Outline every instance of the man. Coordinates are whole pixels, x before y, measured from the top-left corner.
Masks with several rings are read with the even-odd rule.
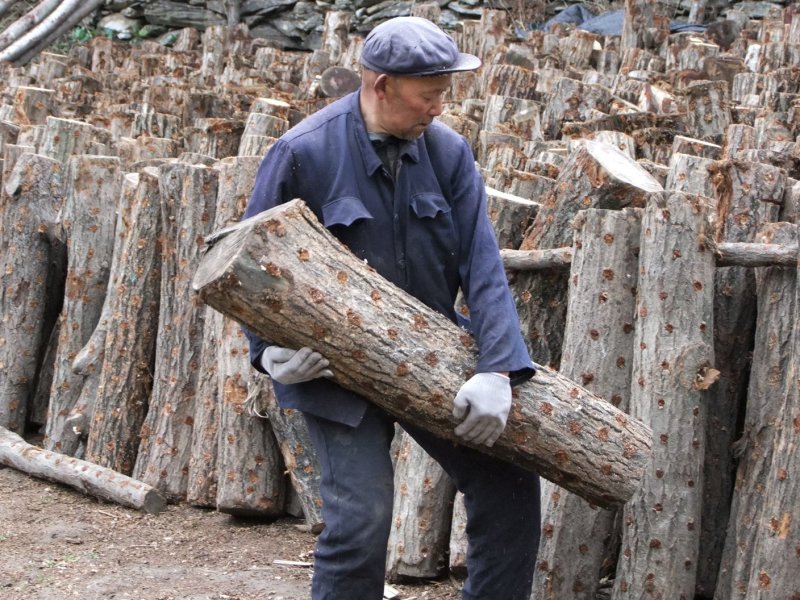
[[[455,434],[469,444],[491,446],[503,431],[511,403],[511,384],[532,377],[534,370],[523,341],[491,225],[486,214],[484,187],[466,140],[434,119],[442,112],[442,100],[454,72],[478,69],[479,58],[459,52],[452,38],[426,19],[405,16],[378,25],[366,38],[361,54],[362,88],[310,116],[278,140],[263,160],[245,216],[253,215],[294,198],[302,198],[331,232],[387,279],[456,322],[455,299],[461,288],[470,310],[470,327],[480,352],[475,375],[465,382],[454,400]],[[282,349],[249,334],[253,367],[271,376],[280,406],[302,410],[322,468],[321,489],[325,527],[317,541],[312,589],[313,600],[379,600],[382,596],[393,499],[393,472],[389,449],[394,432],[394,419],[365,399],[336,385],[327,360],[312,349]],[[470,448],[437,438],[414,423],[400,423],[442,466],[465,494],[469,545],[463,598],[471,600],[528,600],[539,536],[539,485],[537,476]]]

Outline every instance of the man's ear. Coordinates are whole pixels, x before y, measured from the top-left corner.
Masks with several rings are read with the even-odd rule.
[[[385,74],[379,74],[376,78],[373,84],[373,90],[377,98],[381,100],[385,99],[389,76]]]

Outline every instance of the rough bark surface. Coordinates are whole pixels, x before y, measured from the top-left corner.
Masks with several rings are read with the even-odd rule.
[[[464,380],[473,372],[475,356],[474,339],[442,316],[388,283],[355,257],[320,224],[301,200],[294,200],[218,234],[196,274],[193,286],[206,303],[242,322],[258,335],[289,347],[311,346],[330,359],[337,383],[371,399],[394,415],[422,423],[434,434],[456,441],[450,403]],[[636,488],[640,466],[648,458],[651,432],[608,403],[599,400],[577,384],[549,370],[541,369],[535,378],[515,388],[516,399],[505,432],[492,448],[477,448],[502,459],[513,460],[602,506],[624,502]]]
[[[713,290],[714,256],[703,240],[713,236],[714,205],[711,200],[678,192],[666,192],[651,196],[643,217],[635,337],[630,414],[652,425],[654,442],[652,458],[641,486],[624,509],[622,550],[617,570],[612,598],[690,598],[694,596],[700,531],[703,473],[704,427],[708,388],[715,380],[713,334]]]
[[[198,382],[205,312],[203,306],[192,297],[190,280],[199,260],[199,243],[208,232],[213,221],[217,189],[217,171],[204,166],[177,162],[160,168],[159,184],[164,242],[159,315],[153,388],[147,415],[142,428],[139,452],[134,470],[134,477],[161,489],[169,498],[185,498],[188,484],[188,466],[194,422],[194,404]]]
[[[795,267],[765,267],[757,270],[755,276],[758,289],[756,310],[758,314],[742,436],[736,442],[734,449],[739,458],[724,547],[721,558],[714,596],[718,600],[746,600],[749,580],[755,556],[758,527],[763,517],[764,494],[767,487],[770,466],[776,447],[783,403],[779,400],[786,392],[794,358],[791,346],[797,273]],[[798,239],[796,226],[791,223],[768,224],[759,237],[774,243],[794,244]]]
[[[560,373],[583,384],[588,389],[623,410],[627,410],[630,398],[636,287],[638,274],[641,209],[627,208],[620,211],[590,209],[579,213],[575,220],[574,257],[571,270],[568,314]],[[534,579],[532,597],[543,600],[580,599],[593,600],[596,596],[602,570],[608,571],[613,566],[613,555],[610,548],[614,534],[615,512],[600,509],[548,482],[543,482],[542,534]]]
[[[800,470],[800,366],[800,293],[800,288],[795,284],[795,298],[792,340],[791,345],[792,359],[784,374],[784,387],[769,471],[765,476],[766,482],[763,499],[763,508],[755,525],[757,529],[753,561],[749,577],[747,598],[800,598],[800,581],[797,568],[800,544],[800,504],[796,501],[800,493],[800,481],[796,475]]]
[[[113,157],[72,156],[67,163],[65,189],[66,195],[60,218],[61,239],[66,243],[68,258],[66,284],[63,307],[59,320],[59,332],[45,433],[45,448],[72,456],[78,451],[79,440],[86,435],[87,405],[79,403],[85,376],[72,371],[72,361],[91,336],[100,317],[107,288],[114,243],[115,214],[121,189],[121,176],[119,160]]]
[[[0,426],[0,463],[9,466],[37,477],[67,485],[85,493],[113,502],[154,514],[161,512],[166,507],[166,500],[158,491],[149,486],[117,472],[79,459],[48,451],[27,443],[18,435]]]
[[[141,425],[144,421],[152,388],[162,262],[161,244],[162,224],[157,169],[150,167],[139,173],[127,175],[118,213],[111,271],[102,313],[96,329],[73,363],[73,368],[80,372],[97,372],[96,397],[93,402],[86,452],[87,459],[125,474],[132,474],[139,446]]]
[[[395,467],[393,515],[387,554],[387,574],[389,581],[401,581],[407,578],[421,579],[439,577],[447,564],[446,553],[449,543],[452,514],[451,506],[456,492],[455,485],[439,464],[422,449],[406,432],[402,432]]]
[[[697,581],[697,593],[707,596],[713,595],[725,539],[736,465],[731,449],[736,439],[747,395],[748,377],[751,366],[751,354],[744,350],[752,348],[756,322],[756,292],[753,271],[743,267],[718,267],[714,274],[714,327],[715,365],[720,373],[719,381],[709,390],[710,409],[707,416],[705,438],[702,526]],[[785,187],[786,174],[776,167],[761,164],[725,161],[716,164],[712,170],[717,202],[717,241],[731,243],[754,243],[759,231],[764,225],[777,219]]]
[[[35,388],[35,379],[49,331],[45,331],[45,309],[56,224],[63,199],[62,167],[58,161],[35,154],[24,154],[19,158],[0,195],[0,222],[3,233],[0,261],[2,276],[0,291],[0,408],[0,426],[22,433],[25,423],[28,401]]]
[[[564,248],[572,243],[572,231],[570,223],[579,210],[590,208],[619,209],[628,206],[642,206],[648,193],[660,191],[662,186],[630,157],[615,147],[602,142],[587,141],[577,146],[560,172],[553,191],[544,201],[521,245],[520,250]],[[518,275],[512,286],[522,327],[533,359],[538,363],[553,366],[559,365],[567,305],[567,276],[563,273],[530,273]]]

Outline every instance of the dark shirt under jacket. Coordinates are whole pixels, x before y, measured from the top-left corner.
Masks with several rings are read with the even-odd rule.
[[[486,212],[484,185],[465,139],[446,126],[434,120],[420,139],[398,142],[395,173],[390,173],[370,140],[359,106],[357,91],[311,115],[280,138],[262,161],[245,215],[249,217],[295,198],[302,198],[319,219],[346,246],[388,280],[457,323],[454,303],[460,286],[470,308],[470,328],[479,349],[477,372],[510,371],[513,382],[527,380],[534,372],[521,333],[493,231]],[[367,401],[325,378],[294,385],[273,384],[279,404],[352,426],[360,423]],[[255,368],[262,371],[259,356],[268,343],[246,330],[250,343],[250,359]]]

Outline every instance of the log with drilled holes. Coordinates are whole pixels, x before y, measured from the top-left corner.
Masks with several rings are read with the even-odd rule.
[[[310,346],[329,358],[337,383],[362,395],[404,420],[419,424],[440,437],[456,441],[451,403],[462,383],[473,373],[477,354],[472,336],[417,300],[389,283],[337,241],[320,223],[301,200],[294,200],[208,237],[209,248],[195,274],[193,286],[205,303],[241,322],[262,337],[287,347]],[[595,504],[608,507],[626,502],[636,490],[650,453],[651,429],[552,370],[540,369],[534,378],[516,388],[506,430],[494,446],[477,449],[535,471]]]

